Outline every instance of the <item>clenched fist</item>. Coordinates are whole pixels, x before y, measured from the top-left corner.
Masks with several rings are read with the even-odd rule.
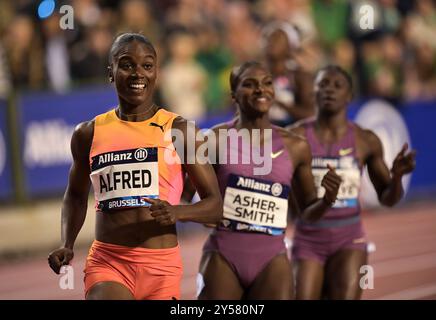
[[[334,168],[330,165],[329,164],[327,165],[329,169],[327,173],[324,176],[321,183],[321,186],[325,188],[325,192],[324,197],[325,202],[331,205],[335,202],[337,197],[340,185],[342,181],[341,177],[336,173]]]
[[[71,248],[62,247],[51,252],[48,257],[48,262],[50,267],[56,274],[60,274],[60,270],[63,265],[68,265],[71,260],[73,259],[74,255],[73,250],[69,249]]]

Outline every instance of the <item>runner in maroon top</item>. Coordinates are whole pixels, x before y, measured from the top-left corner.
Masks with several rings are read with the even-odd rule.
[[[400,200],[403,194],[401,179],[403,175],[411,172],[415,166],[415,151],[408,152],[406,143],[395,159],[390,172],[384,161],[382,145],[379,138],[370,130],[366,130],[347,120],[347,106],[352,97],[352,84],[350,76],[338,66],[327,66],[318,72],[315,81],[315,95],[318,112],[316,120],[292,127],[292,132],[306,137],[312,152],[312,170],[319,196],[323,195],[324,191],[320,184],[320,180],[327,170],[327,166],[333,166],[342,179],[337,199],[332,208],[318,221],[311,223],[297,218],[292,251],[292,258],[297,270],[296,275],[297,299],[318,299],[325,297],[332,299],[359,299],[361,295],[360,280],[360,268],[367,263],[367,244],[360,217],[359,193],[362,169],[366,166],[381,203],[387,206],[392,206]],[[293,188],[295,199],[299,199],[298,188]]]

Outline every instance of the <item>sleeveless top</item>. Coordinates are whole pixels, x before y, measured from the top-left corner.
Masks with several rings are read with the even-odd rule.
[[[98,115],[95,119],[94,132],[89,159],[91,170],[90,178],[93,186],[97,211],[103,211],[150,206],[143,198],[158,198],[167,201],[172,204],[178,204],[183,190],[183,174],[181,164],[171,139],[169,139],[173,121],[178,115],[160,108],[150,119],[137,122],[120,120],[114,110]],[[168,156],[179,161],[165,161]]]
[[[298,221],[297,225],[302,225],[316,227],[333,227],[355,223],[360,220],[360,206],[359,201],[360,185],[362,169],[356,156],[355,125],[351,122],[347,122],[347,131],[340,141],[336,142],[331,145],[325,145],[320,142],[315,133],[315,121],[304,124],[305,130],[305,135],[311,148],[312,156],[312,170],[315,181],[318,197],[322,197],[325,191],[321,184],[322,178],[328,170],[327,163],[334,167],[337,174],[341,176],[342,180],[338,193],[337,200],[329,211],[318,221],[313,223]]]
[[[227,163],[218,165],[216,172],[221,193],[224,200],[223,217],[217,229],[222,230],[229,230],[237,232],[252,232],[273,235],[283,235],[287,226],[288,198],[293,171],[293,165],[276,126],[272,126],[272,148],[271,154],[264,154],[264,148],[254,150],[253,154],[257,152],[262,157],[270,157],[271,163],[271,171],[264,175],[255,175],[253,170],[256,166],[250,156],[251,150],[244,141],[239,138],[236,144],[232,138],[239,133],[234,127],[235,122],[229,122],[229,133],[227,140],[227,159]],[[230,161],[236,154],[239,161]],[[244,162],[244,157],[249,160]]]

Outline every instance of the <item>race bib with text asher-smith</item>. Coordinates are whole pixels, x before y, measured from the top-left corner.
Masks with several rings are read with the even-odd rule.
[[[158,147],[148,147],[103,153],[92,157],[91,172],[90,177],[93,185],[95,197],[97,201],[97,211],[104,211],[127,208],[140,207],[146,207],[150,205],[143,198],[159,198],[159,192]]]
[[[288,196],[290,188],[289,185],[271,182],[270,181],[230,174],[229,176],[224,198],[223,218],[220,225],[224,228],[236,231],[255,232],[259,232],[274,235],[279,235],[284,233],[287,225],[287,216]]]

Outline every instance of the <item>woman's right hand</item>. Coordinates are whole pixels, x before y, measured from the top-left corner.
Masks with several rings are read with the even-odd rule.
[[[74,255],[74,253],[72,249],[66,247],[62,247],[60,248],[55,250],[50,253],[48,257],[48,262],[51,269],[57,274],[59,274],[60,270],[63,265],[68,265],[71,260],[73,259]]]
[[[324,200],[327,204],[332,205],[333,205],[337,198],[338,193],[340,185],[342,181],[341,177],[336,173],[335,168],[333,168],[329,163],[328,166],[328,171],[324,176],[321,183],[321,186],[325,188]]]

